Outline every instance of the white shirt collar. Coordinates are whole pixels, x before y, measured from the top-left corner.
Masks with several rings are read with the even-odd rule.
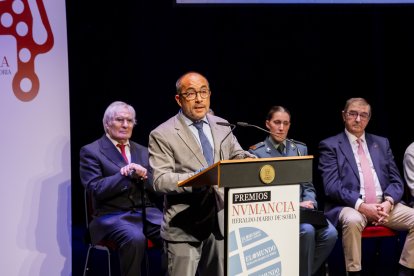
[[[118,143],[119,144],[120,144],[119,142],[110,137],[108,133],[106,133],[106,135],[116,147]],[[129,141],[128,139],[126,143],[123,144],[126,145],[128,147],[130,147]]]

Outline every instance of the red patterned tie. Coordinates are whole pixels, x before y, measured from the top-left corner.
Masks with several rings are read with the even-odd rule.
[[[117,144],[117,147],[119,147],[121,151],[121,153],[123,157],[127,164],[129,164],[129,162],[128,158],[126,154],[125,147],[127,145],[121,144]]]
[[[374,179],[372,172],[371,167],[368,160],[363,148],[361,139],[357,139],[358,147],[358,153],[360,161],[363,176],[364,180],[365,198],[365,202],[368,203],[376,203],[376,195]]]

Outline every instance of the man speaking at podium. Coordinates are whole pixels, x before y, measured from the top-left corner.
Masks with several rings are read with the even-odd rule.
[[[300,276],[310,276],[315,274],[331,252],[335,244],[337,237],[337,231],[331,223],[326,223],[323,217],[324,225],[319,225],[319,222],[311,223],[301,221],[300,226]],[[249,151],[258,157],[263,158],[289,156],[298,156],[307,155],[307,149],[306,145],[300,142],[287,139],[287,137],[291,122],[291,116],[289,111],[285,108],[281,106],[273,106],[268,113],[266,120],[266,126],[269,130],[270,134],[265,140],[251,147]],[[317,210],[316,192],[312,182],[300,183],[300,208],[306,210]]]
[[[223,191],[214,186],[207,186],[202,188],[178,187],[177,183],[190,177],[216,162],[225,159],[241,159],[254,156],[243,150],[228,126],[217,125],[217,122],[227,123],[227,121],[209,113],[211,92],[207,78],[195,72],[189,72],[180,77],[176,83],[176,91],[175,100],[181,108],[177,114],[157,127],[150,133],[149,140],[150,164],[153,169],[153,183],[155,190],[164,194],[164,216],[161,231],[161,235],[165,242],[165,247],[168,259],[168,274],[176,276],[186,275],[190,276],[199,275],[224,275],[224,245],[223,234],[219,228],[225,223],[221,212],[224,207]]]

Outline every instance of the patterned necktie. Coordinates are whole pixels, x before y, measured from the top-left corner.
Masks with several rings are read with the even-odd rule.
[[[203,130],[203,121],[198,121],[193,123],[193,125],[197,128],[199,137],[204,155],[207,162],[209,166],[212,165],[214,160],[213,155],[213,150],[211,145]]]
[[[365,197],[365,202],[368,203],[376,203],[376,193],[374,179],[372,172],[371,167],[368,160],[363,148],[361,139],[357,139],[358,147],[358,153],[360,161],[363,177],[364,181]]]
[[[121,153],[123,157],[127,164],[129,164],[129,162],[128,158],[126,154],[125,147],[127,145],[121,144],[117,144],[117,147],[119,147],[121,151]]]

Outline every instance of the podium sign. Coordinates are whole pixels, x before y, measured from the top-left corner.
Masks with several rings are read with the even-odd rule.
[[[242,275],[257,276],[261,275],[288,276],[299,276],[299,213],[300,187],[299,183],[312,181],[312,156],[290,157],[265,158],[234,160],[223,160],[214,164],[198,174],[178,184],[180,186],[187,186],[200,187],[206,185],[217,185],[224,188],[224,202],[225,269],[226,275]]]
[[[228,275],[299,275],[299,201],[299,192],[298,185],[285,185],[281,186],[242,188],[229,189],[227,196],[227,264]]]

